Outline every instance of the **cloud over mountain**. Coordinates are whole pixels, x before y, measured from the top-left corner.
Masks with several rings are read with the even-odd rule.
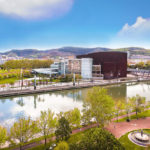
[[[74,0],[0,0],[0,13],[6,15],[12,16],[19,17],[26,19],[32,19],[45,18],[49,18],[57,16],[62,15],[68,11],[69,11],[73,4]]]
[[[132,38],[137,39],[144,39],[148,37],[150,37],[150,19],[148,18],[144,19],[146,18],[138,17],[136,21],[133,25],[128,25],[128,23],[124,25],[120,32],[118,34],[119,37],[123,38],[127,38],[132,39]]]
[[[131,25],[130,25],[127,23],[123,26],[121,30],[119,31],[118,32],[111,40],[109,44],[110,47],[131,47],[137,45],[135,46],[149,48],[150,46],[150,40],[149,42],[150,36],[150,18],[137,17],[136,22]]]

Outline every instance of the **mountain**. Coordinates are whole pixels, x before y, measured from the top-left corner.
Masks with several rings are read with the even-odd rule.
[[[150,50],[138,47],[132,47],[116,49],[105,48],[99,47],[93,48],[89,48],[73,47],[64,47],[56,49],[42,50],[30,49],[18,50],[16,49],[1,53],[0,54],[1,55],[13,56],[17,56],[27,58],[43,58],[48,56],[50,57],[63,56],[61,57],[75,55],[80,55],[94,52],[105,51],[122,51],[126,52],[129,51],[131,55],[150,55]]]

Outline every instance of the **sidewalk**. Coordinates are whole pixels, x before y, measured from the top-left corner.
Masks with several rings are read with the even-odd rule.
[[[124,122],[114,123],[110,123],[108,127],[105,128],[112,133],[116,138],[119,138],[128,132],[135,130],[144,129],[150,129],[150,117],[148,117],[144,119],[132,120],[129,122]]]
[[[34,90],[34,87],[30,87],[24,88],[22,90],[17,88],[16,90],[15,88],[12,90],[4,91],[0,91],[0,97],[5,97],[21,95],[25,95],[39,93],[50,92],[54,91],[58,91],[74,89],[86,88],[96,86],[103,86],[110,85],[121,84],[133,82],[137,82],[137,80],[124,81],[110,80],[112,81],[101,80],[103,81],[93,82],[86,82],[88,83],[81,82],[80,84],[76,83],[76,86],[72,86],[74,85],[71,83],[64,84],[62,83],[58,85],[59,84],[55,85],[44,85],[47,87],[44,87],[38,86],[36,90]]]

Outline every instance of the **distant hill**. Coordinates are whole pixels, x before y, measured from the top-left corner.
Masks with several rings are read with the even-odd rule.
[[[116,49],[102,48],[103,47],[89,48],[73,47],[64,47],[62,48],[55,49],[43,50],[30,49],[18,50],[11,50],[6,52],[0,53],[0,55],[17,56],[27,58],[43,58],[48,56],[50,57],[63,56],[80,55],[94,52],[105,51],[125,51],[123,52],[129,51],[131,55],[150,55],[150,50],[138,47],[132,47]]]

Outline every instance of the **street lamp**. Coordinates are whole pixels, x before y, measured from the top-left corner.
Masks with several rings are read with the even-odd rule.
[[[137,74],[137,81],[138,79],[138,74],[139,68],[138,67],[136,68]]]
[[[23,71],[21,67],[20,78],[21,76],[21,89],[22,91],[23,83]]]
[[[75,86],[75,72],[73,75],[73,86]]]
[[[120,71],[118,71],[117,76],[117,81],[118,83],[118,79],[120,76]]]
[[[34,90],[36,90],[36,73],[34,76]]]

